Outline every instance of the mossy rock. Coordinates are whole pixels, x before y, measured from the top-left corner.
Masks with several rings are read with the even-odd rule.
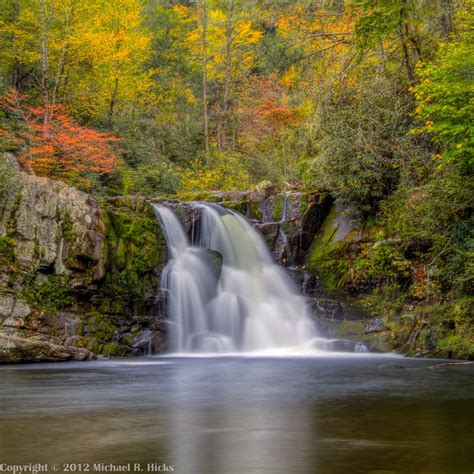
[[[226,201],[219,204],[225,208],[233,210],[243,215],[247,215],[248,204],[245,201],[235,202],[230,201]]]
[[[281,220],[283,214],[285,198],[285,196],[286,195],[280,194],[273,196],[273,210],[272,208],[273,221],[277,222]]]
[[[398,324],[392,325],[391,330],[394,343],[399,347],[401,351],[410,355],[419,355],[448,358],[463,359],[474,359],[474,297],[465,297],[440,303],[432,303],[425,301],[420,303],[412,309],[403,312]]]
[[[336,219],[337,213],[334,205],[323,223],[320,231],[311,244],[308,261],[308,266],[320,275],[326,290],[330,292],[342,291],[350,280],[350,262],[348,256],[348,248],[351,244],[351,238],[339,240],[335,238],[338,228]]]
[[[252,219],[260,221],[263,219],[263,213],[261,209],[260,204],[261,203],[257,202],[248,201],[247,204],[246,216],[250,219]]]
[[[6,236],[2,236],[4,237],[0,237],[0,264],[7,265],[12,265],[15,261],[15,254],[16,240]]]
[[[167,251],[164,237],[153,210],[149,204],[145,203],[143,205],[132,202],[129,207],[112,207],[109,202],[104,205],[104,220],[106,227],[106,238],[104,244],[104,248],[106,271],[105,284],[101,286],[102,293],[100,311],[110,311],[116,314],[122,314],[130,310],[130,306],[135,306],[135,302],[140,302],[147,293],[158,287],[158,278],[157,269],[166,259]],[[128,200],[118,202],[124,206]]]

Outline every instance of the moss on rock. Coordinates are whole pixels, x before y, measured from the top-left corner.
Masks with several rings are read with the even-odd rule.
[[[105,282],[100,289],[102,298],[100,311],[122,314],[131,308],[136,308],[136,304],[150,291],[157,288],[158,280],[158,275],[156,271],[160,264],[166,260],[166,245],[163,234],[151,206],[146,203],[139,204],[123,201],[118,203],[114,200],[114,204],[120,204],[120,208],[103,202],[104,219],[106,230],[106,236],[104,244],[104,250],[106,271]]]

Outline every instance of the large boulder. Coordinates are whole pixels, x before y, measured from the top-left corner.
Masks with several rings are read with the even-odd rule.
[[[14,333],[13,334],[5,331],[0,331],[0,364],[9,363],[42,362],[59,362],[71,360],[81,361],[93,359],[96,356],[86,349],[73,347],[66,347],[53,338],[49,338],[38,334],[28,338],[21,337]]]
[[[166,260],[167,253],[163,235],[152,207],[141,197],[129,196],[99,200],[62,182],[22,173],[12,155],[0,155],[0,283],[0,331],[2,339],[0,360],[4,362],[39,361],[54,361],[88,357],[92,353],[108,355],[124,355],[141,352],[142,346],[134,342],[138,333],[146,329],[153,331],[156,342],[163,337],[162,317],[156,312],[160,271]]]
[[[56,273],[71,273],[71,271],[86,271],[93,269],[94,279],[100,279],[104,274],[104,263],[102,249],[105,233],[105,229],[98,204],[91,196],[61,182],[39,177],[22,174],[22,187],[17,199],[17,208],[9,219],[15,219],[16,229],[15,236],[17,241],[15,251],[18,261],[26,265],[54,265]]]

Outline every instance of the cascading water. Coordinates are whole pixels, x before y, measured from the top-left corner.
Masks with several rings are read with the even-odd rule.
[[[241,215],[214,204],[197,203],[201,210],[197,240],[197,245],[191,245],[176,215],[166,207],[154,205],[163,228],[170,251],[170,259],[162,274],[162,287],[168,294],[168,314],[170,322],[170,342],[172,350],[179,352],[238,352],[276,350],[303,351],[311,348],[311,344],[316,335],[314,327],[305,313],[305,301],[282,268],[274,263],[262,238]],[[222,255],[222,268],[216,268],[216,256]]]

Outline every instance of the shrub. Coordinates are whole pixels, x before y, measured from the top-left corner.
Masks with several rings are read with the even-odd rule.
[[[319,150],[315,158],[309,161],[305,179],[311,181],[314,187],[327,189],[345,206],[353,217],[362,221],[375,214],[379,206],[379,202],[393,191],[403,174],[410,174],[414,168],[430,167],[430,155],[420,138],[407,136],[410,124],[407,118],[411,108],[410,97],[395,84],[385,78],[377,77],[370,82],[361,84],[344,91],[326,91],[322,96],[315,127],[319,136]]]

